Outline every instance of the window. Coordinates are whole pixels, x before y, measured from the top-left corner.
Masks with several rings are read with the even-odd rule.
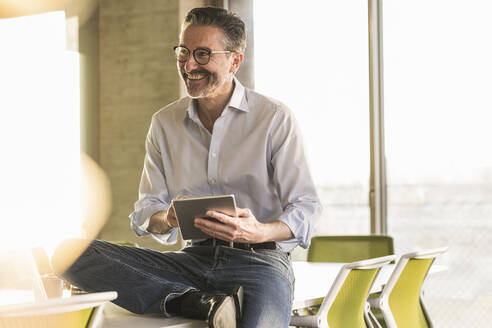
[[[255,1],[254,11],[255,39],[255,82],[256,90],[281,101],[291,108],[300,124],[313,176],[324,207],[322,218],[316,227],[318,234],[368,234],[370,230],[368,199],[369,183],[369,126],[367,8],[367,1],[304,1],[301,6],[300,1]]]
[[[426,290],[426,305],[439,327],[486,327],[492,319],[492,269],[491,265],[492,237],[492,155],[491,149],[492,133],[490,126],[492,119],[492,44],[490,40],[492,25],[489,15],[492,9],[490,1],[473,0],[465,2],[439,0],[421,1],[385,1],[383,9],[384,31],[386,148],[388,181],[388,220],[389,232],[395,239],[396,252],[422,248],[430,248],[449,245],[449,251],[440,260],[449,267],[449,272],[431,279]]]
[[[0,89],[3,93],[0,97],[1,118],[0,123],[0,148],[2,152],[0,200],[2,207],[0,249],[5,250],[32,247],[42,245],[52,249],[62,240],[77,233],[80,228],[80,169],[79,68],[79,55],[65,50],[66,38],[65,12],[51,12],[43,14],[0,20],[0,38],[2,42],[2,51],[0,51]],[[23,225],[29,229],[22,229]]]
[[[489,40],[492,23],[488,16],[492,8],[490,1],[476,0],[465,2],[439,0],[419,1],[383,1],[384,84],[385,126],[388,189],[388,233],[394,237],[397,254],[419,249],[449,246],[449,251],[437,261],[450,267],[447,272],[431,279],[426,287],[426,304],[436,325],[444,327],[484,327],[492,320],[492,256],[492,154],[490,150],[492,113],[492,44]],[[314,177],[325,209],[317,230],[318,234],[356,234],[369,233],[368,183],[369,179],[369,146],[367,1],[302,1],[255,1],[255,82],[257,90],[285,102],[295,113],[303,130]]]

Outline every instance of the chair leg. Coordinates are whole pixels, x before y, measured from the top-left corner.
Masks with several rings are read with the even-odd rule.
[[[366,325],[370,328],[382,328],[377,319],[372,312],[371,312],[369,303],[367,302],[366,301],[364,315],[366,323]]]
[[[424,304],[422,299],[423,294],[423,290],[421,293],[420,300],[420,305],[424,314],[424,316],[427,322],[427,324],[429,328],[433,328],[433,325],[431,319],[427,310]]]

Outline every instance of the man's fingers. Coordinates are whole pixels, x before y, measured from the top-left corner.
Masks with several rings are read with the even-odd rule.
[[[222,233],[219,231],[212,228],[210,228],[204,225],[196,224],[195,225],[195,226],[208,235],[214,238],[216,238],[220,239],[227,240],[227,235]]]
[[[171,205],[168,210],[168,218],[169,216],[176,221],[176,216],[174,206],[174,205],[171,201]],[[181,195],[179,196],[178,196],[174,199],[185,199],[189,197],[185,195]]]
[[[231,226],[226,224],[214,222],[205,218],[202,218],[199,217],[195,218],[195,226],[202,227],[213,230],[226,231],[231,229]],[[221,222],[223,222],[219,220],[221,219],[218,220]]]
[[[252,215],[250,214],[252,214],[250,209],[248,208],[236,208],[238,217],[248,217]]]
[[[219,223],[208,220],[204,218],[199,218],[195,218],[195,226],[211,236],[214,233],[221,234],[221,236],[228,236],[228,238],[221,238],[228,240],[233,236],[236,230],[236,226],[234,225]],[[224,219],[229,220],[228,217]]]
[[[238,239],[229,233],[227,232],[223,232],[218,230],[210,229],[204,227],[200,227],[201,230],[205,233],[213,238],[219,239],[230,242],[230,241],[241,242],[246,242],[239,239]]]
[[[167,220],[169,225],[171,225],[173,227],[178,227],[178,225],[177,220],[175,216],[168,216]]]
[[[213,211],[207,211],[206,214],[208,216],[216,219],[223,223],[228,224],[235,224],[235,222],[233,218],[225,214],[219,212]]]

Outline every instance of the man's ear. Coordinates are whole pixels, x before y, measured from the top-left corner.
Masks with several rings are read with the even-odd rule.
[[[230,70],[231,73],[233,73],[237,71],[241,64],[244,59],[244,54],[242,53],[236,52],[232,54],[233,56],[233,61]]]

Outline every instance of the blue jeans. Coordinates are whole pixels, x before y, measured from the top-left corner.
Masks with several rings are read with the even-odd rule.
[[[191,246],[177,252],[159,252],[153,250],[117,245],[95,239],[85,251],[63,275],[68,280],[73,284],[88,292],[96,292],[113,290],[118,292],[118,297],[114,303],[134,313],[141,314],[161,314],[165,316],[172,316],[166,310],[166,302],[190,290],[216,290],[227,289],[240,284],[244,290],[243,316],[239,327],[288,327],[293,297],[294,277],[289,254],[283,252],[279,249],[273,250],[264,249],[251,251],[232,248],[225,246]]]

